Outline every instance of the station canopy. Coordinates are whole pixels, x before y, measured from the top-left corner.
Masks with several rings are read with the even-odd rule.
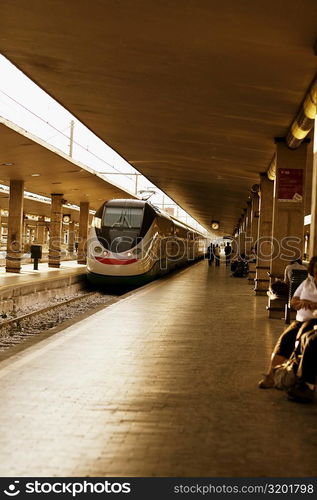
[[[317,0],[226,0],[178,0],[88,1],[40,0],[21,1],[1,0],[1,50],[6,57],[75,115],[102,139],[205,226],[210,227],[210,220],[219,220],[222,234],[231,234],[244,207],[252,184],[258,182],[258,173],[267,170],[275,150],[274,137],[285,136],[315,75],[317,63],[314,47],[316,39]],[[86,174],[69,172],[73,182]]]
[[[23,180],[25,191],[48,197],[52,194],[63,194],[63,198],[70,204],[78,205],[82,202],[89,202],[90,208],[96,210],[106,200],[114,198],[129,198],[133,195],[107,181],[88,167],[73,159],[62,152],[7,120],[0,119],[0,184],[9,185],[11,180]],[[42,215],[49,215],[50,205],[41,204],[36,206],[40,209],[44,209]],[[63,212],[71,213],[70,207],[64,207]],[[25,211],[30,201],[25,200]]]

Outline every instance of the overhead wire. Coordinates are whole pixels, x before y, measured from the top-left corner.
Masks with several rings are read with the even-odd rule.
[[[63,136],[68,140],[71,138],[62,131],[52,124],[44,119],[39,115],[25,106],[14,98],[1,89],[0,88],[0,92],[17,104],[17,105],[22,107],[25,110],[46,124],[55,130],[59,134]],[[113,165],[97,155],[91,151],[86,147],[74,140],[73,143],[89,153],[91,155],[108,166],[112,168],[122,175],[124,175],[120,170]],[[67,129],[66,130],[70,127],[69,126],[65,128]],[[47,141],[51,139],[46,139],[46,141]]]

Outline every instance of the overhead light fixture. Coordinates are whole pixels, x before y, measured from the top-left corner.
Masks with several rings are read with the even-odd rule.
[[[219,228],[219,221],[217,221],[213,220],[211,223],[211,228],[215,230],[218,230]]]
[[[32,177],[37,177],[41,175],[42,174],[36,173],[31,174]]]
[[[6,162],[1,164],[3,166],[12,166],[15,164],[11,162]]]

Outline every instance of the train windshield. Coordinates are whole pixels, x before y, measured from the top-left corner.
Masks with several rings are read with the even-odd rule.
[[[102,224],[105,227],[109,228],[132,229],[138,229],[141,227],[143,218],[143,208],[131,208],[111,207],[107,207],[104,213]]]
[[[101,221],[101,227],[97,232],[99,240],[101,241],[104,247],[115,253],[119,253],[128,251],[136,245],[140,236],[143,221],[144,207],[131,207],[127,206],[123,207],[117,206],[105,206]]]

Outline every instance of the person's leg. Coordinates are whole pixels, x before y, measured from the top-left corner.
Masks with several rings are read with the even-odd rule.
[[[314,398],[317,370],[317,332],[306,339],[306,343],[303,351],[302,356],[297,373],[298,379],[298,383],[293,387],[288,390],[288,399],[302,403],[308,403],[312,402]]]
[[[307,339],[305,347],[303,351],[301,360],[297,372],[297,376],[308,384],[315,385],[316,378],[317,372],[317,332],[312,335]]]
[[[270,363],[268,371],[260,381],[258,387],[263,389],[270,388],[274,387],[274,380],[273,376],[274,368],[278,365],[284,363],[288,359],[289,359],[295,347],[296,337],[299,330],[302,325],[302,322],[294,321],[286,329],[279,338],[276,344],[272,354]]]

